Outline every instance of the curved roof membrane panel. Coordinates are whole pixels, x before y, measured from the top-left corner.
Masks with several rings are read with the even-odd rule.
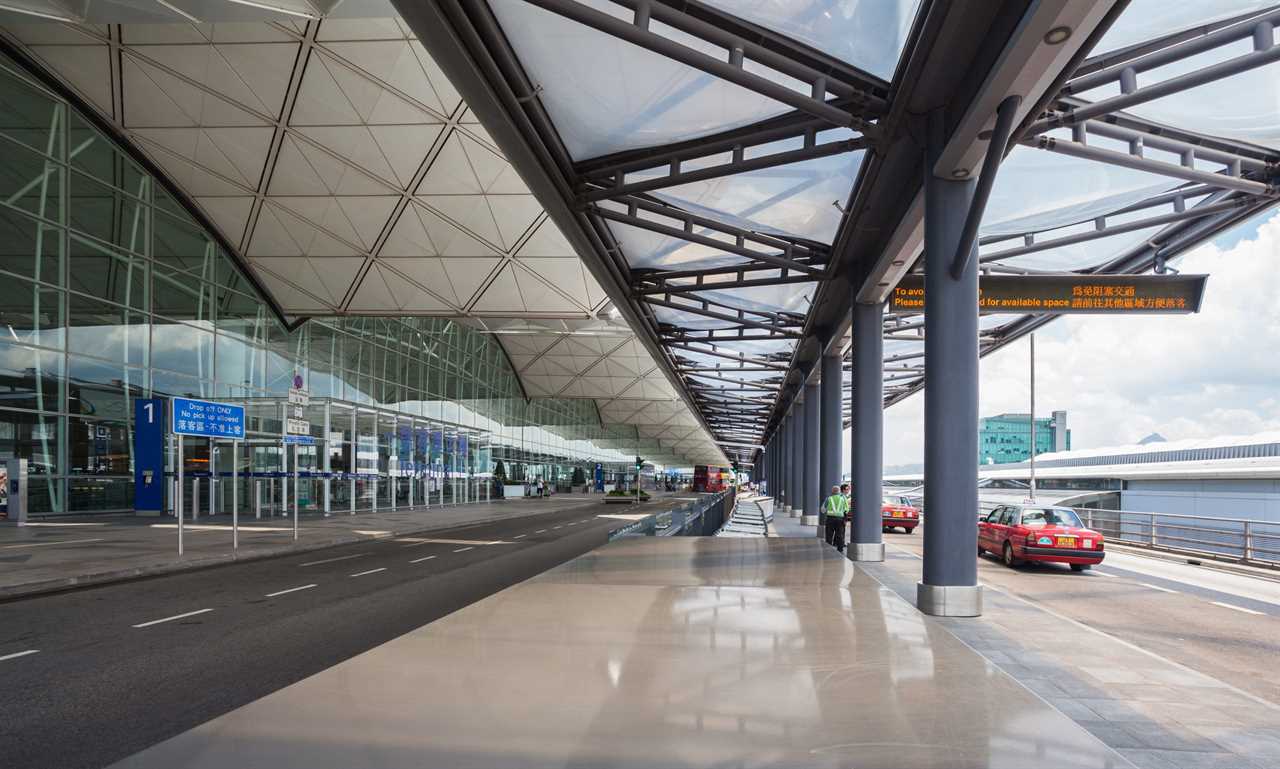
[[[789,111],[786,105],[571,20],[526,3],[497,0],[490,5],[552,119],[569,154],[578,161],[632,149],[692,139],[727,128],[745,125]],[[619,6],[604,0],[593,0],[583,5],[627,21],[630,15]],[[667,36],[680,36],[676,30],[665,29]],[[705,52],[719,53],[702,44]]]
[[[875,2],[840,0],[709,0],[710,5],[716,6],[766,28],[778,31],[846,62],[886,81],[891,79],[909,35],[921,0],[880,0]]]

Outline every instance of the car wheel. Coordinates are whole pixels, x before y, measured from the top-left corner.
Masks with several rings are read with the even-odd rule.
[[[1006,541],[1003,546],[1002,557],[1003,555],[1003,563],[1008,567],[1012,568],[1018,565],[1018,560],[1014,557],[1013,549],[1010,542]]]
[[[977,548],[977,554],[980,559],[985,553],[986,552],[984,548],[980,545]]]
[[[1091,565],[1087,564],[1069,564],[1072,571],[1078,572],[1082,572],[1087,570],[1091,568]]]
[[[915,529],[915,527],[909,527],[911,528],[906,528],[905,531],[908,534],[913,534]]]

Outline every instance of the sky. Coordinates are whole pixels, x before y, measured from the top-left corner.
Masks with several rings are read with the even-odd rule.
[[[1131,444],[1156,431],[1169,440],[1280,430],[1280,212],[1274,212],[1242,225],[1189,253],[1173,265],[1184,274],[1210,274],[1200,314],[1125,317],[1063,316],[1036,333],[1037,416],[1048,417],[1053,410],[1067,410],[1073,449]],[[1029,407],[1029,343],[1025,337],[980,360],[979,415],[986,416],[1006,412],[1026,412]],[[923,462],[923,392],[886,410],[884,460],[888,466]]]

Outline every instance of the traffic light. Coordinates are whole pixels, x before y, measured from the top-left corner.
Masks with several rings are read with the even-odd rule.
[[[643,464],[643,460],[641,456],[636,456],[635,460],[635,464],[637,472],[641,471]]]

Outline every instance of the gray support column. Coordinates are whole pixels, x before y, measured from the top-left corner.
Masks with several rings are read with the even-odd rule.
[[[816,526],[818,522],[818,508],[820,503],[819,486],[821,479],[819,462],[820,448],[820,403],[818,382],[812,380],[805,385],[804,420],[804,441],[803,464],[800,470],[803,483],[804,501],[802,524]]]
[[[883,439],[883,305],[854,303],[852,311],[852,419],[851,442],[852,521],[848,556],[852,561],[883,561],[885,551],[882,537]]]
[[[819,506],[829,493],[832,486],[840,484],[842,460],[841,449],[843,427],[842,404],[842,359],[838,351],[822,358],[820,401],[821,405],[820,424],[820,446]],[[819,509],[817,536],[823,536],[825,522]]]
[[[975,181],[940,178],[933,174],[934,163],[946,143],[942,115],[940,110],[930,116],[925,186],[925,481],[926,519],[924,529],[923,579],[917,586],[917,607],[924,613],[939,616],[980,616],[982,596],[976,573],[978,436],[978,256],[971,253],[966,270],[956,279],[950,272],[976,185]]]
[[[789,516],[792,505],[792,498],[790,484],[790,474],[788,470],[791,460],[792,445],[791,434],[791,416],[788,412],[781,421],[780,434],[782,445],[782,450],[780,454],[780,469],[779,478],[782,502],[782,514]]]
[[[792,496],[793,500],[790,512],[791,518],[798,518],[803,515],[804,501],[804,486],[802,468],[804,457],[803,448],[804,442],[803,401],[798,397],[792,408],[791,418],[792,426],[791,431],[793,447],[791,453],[791,460],[788,468],[789,478],[789,486],[793,491]]]

